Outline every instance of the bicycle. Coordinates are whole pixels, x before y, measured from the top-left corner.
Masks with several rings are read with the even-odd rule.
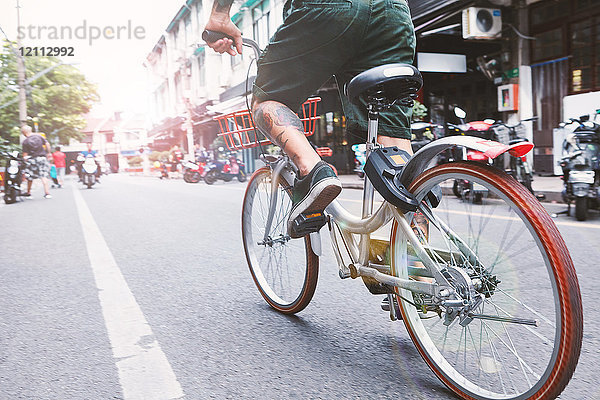
[[[448,388],[463,399],[548,399],[558,396],[570,380],[578,360],[582,337],[582,305],[576,274],[566,246],[551,218],[529,191],[505,173],[482,163],[457,162],[428,167],[439,153],[456,145],[483,152],[492,159],[507,152],[520,157],[534,146],[528,143],[508,145],[467,136],[443,138],[426,145],[411,157],[396,148],[380,148],[377,144],[378,113],[395,101],[411,97],[418,90],[420,75],[412,66],[392,64],[363,72],[350,82],[346,90],[352,102],[366,101],[369,111],[366,173],[361,216],[353,216],[336,200],[322,214],[305,218],[324,218],[338,265],[340,279],[361,278],[371,293],[385,295],[391,319],[403,321],[417,349],[429,367]],[[251,275],[264,300],[274,309],[285,314],[297,313],[309,305],[317,284],[321,239],[318,227],[301,239],[291,239],[287,231],[287,215],[291,207],[290,191],[297,171],[286,155],[261,155],[265,165],[253,174],[246,189],[242,209],[242,240]],[[480,205],[458,201],[449,195],[454,179],[466,179],[488,188]],[[250,142],[251,118],[248,110],[242,127],[230,122],[223,133],[233,146],[252,147],[267,143],[255,135]],[[370,237],[372,232],[391,223],[390,243]],[[385,200],[374,209],[374,181]],[[260,49],[255,42],[244,38],[244,44],[253,48],[257,56]]]

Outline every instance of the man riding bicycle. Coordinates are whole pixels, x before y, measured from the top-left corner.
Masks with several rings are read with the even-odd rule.
[[[406,0],[287,0],[284,9],[284,22],[275,33],[259,60],[257,77],[253,89],[252,111],[256,127],[286,153],[298,168],[299,174],[293,189],[290,223],[301,214],[309,212],[321,212],[341,192],[341,185],[333,169],[319,157],[304,135],[303,124],[294,112],[312,94],[334,75],[339,85],[348,131],[364,135],[367,130],[367,109],[351,104],[342,92],[346,84],[356,75],[375,66],[391,63],[413,63],[415,48],[415,35],[409,9]],[[224,33],[233,39],[226,38],[207,44],[215,51],[232,55],[243,52],[241,32],[232,22],[229,15],[233,0],[215,0],[210,18],[204,29]],[[385,146],[396,146],[412,154],[410,143],[410,108],[396,104],[389,110],[380,114],[378,142]]]

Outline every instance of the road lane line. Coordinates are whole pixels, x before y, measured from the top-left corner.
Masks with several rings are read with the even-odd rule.
[[[128,286],[85,201],[77,188],[72,186],[76,204],[85,239],[88,255],[95,279],[101,306],[107,330],[125,399],[175,399],[183,397],[184,393],[166,357],[155,338],[149,325]]]

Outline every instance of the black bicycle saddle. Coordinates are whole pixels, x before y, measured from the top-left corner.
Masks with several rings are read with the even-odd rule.
[[[387,102],[391,104],[399,100],[410,99],[414,98],[419,89],[422,87],[423,81],[421,74],[418,69],[409,64],[396,63],[378,66],[365,71],[354,77],[346,86],[346,95],[352,104],[361,105],[361,98],[381,90]]]

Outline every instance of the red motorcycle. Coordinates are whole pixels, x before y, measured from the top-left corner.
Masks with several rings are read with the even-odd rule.
[[[202,162],[198,161],[197,162],[187,161],[182,161],[183,173],[183,178],[185,182],[190,183],[198,183],[202,179],[203,179],[206,174],[206,162]]]
[[[492,129],[495,121],[491,120],[464,122],[466,114],[462,109],[455,107],[455,114],[462,122],[460,125],[448,124],[449,135],[466,135],[480,137],[487,140],[494,140],[494,133]],[[483,198],[487,195],[487,188],[474,182],[462,179],[455,179],[453,186],[453,194],[459,198],[472,203],[481,203]],[[492,165],[494,161],[483,153],[462,147],[454,149],[453,156],[454,160],[463,160],[480,162]]]

